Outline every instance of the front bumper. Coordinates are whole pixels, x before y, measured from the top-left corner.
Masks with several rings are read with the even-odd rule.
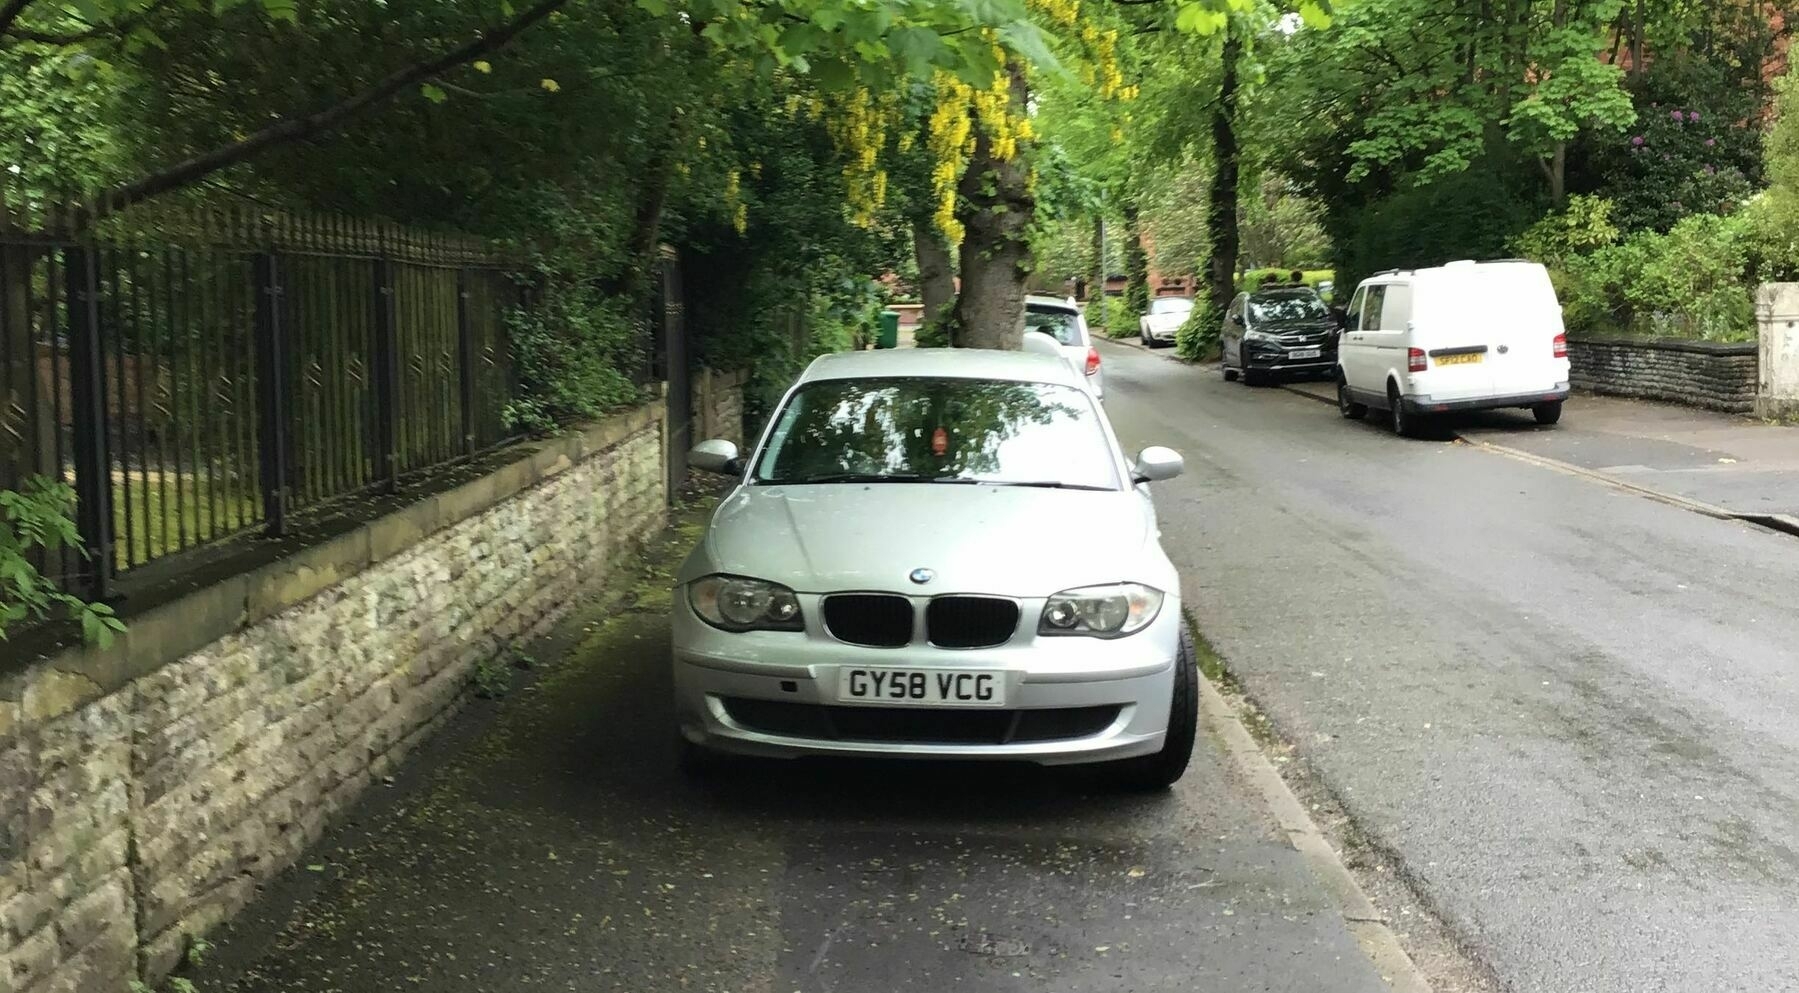
[[[1077,637],[1037,637],[1032,630],[1043,601],[1024,599],[1020,631],[1004,646],[973,650],[941,649],[919,643],[896,649],[869,648],[838,642],[819,628],[818,597],[801,597],[808,621],[807,632],[722,632],[693,616],[683,590],[676,591],[673,615],[673,659],[675,699],[681,734],[694,744],[723,751],[764,757],[843,756],[949,759],[1018,760],[1050,765],[1096,762],[1151,754],[1161,749],[1172,702],[1174,660],[1178,652],[1180,603],[1171,596],[1149,628],[1128,637],[1110,640]],[[951,707],[918,707],[920,734],[903,740],[858,738],[855,732],[833,735],[759,726],[733,712],[732,701],[760,701],[811,708],[879,709],[894,717],[894,710],[838,701],[839,672],[852,667],[984,670],[998,673],[1006,688],[1006,711],[1093,711],[1116,708],[1102,726],[1081,728],[1075,736],[1027,740],[930,740],[930,730]]]
[[[1319,357],[1300,359],[1294,359],[1283,353],[1247,353],[1246,368],[1261,371],[1278,373],[1283,372],[1310,372],[1315,373],[1333,370],[1337,367],[1337,356],[1335,351],[1325,351]]]
[[[1428,396],[1402,396],[1401,401],[1407,413],[1427,415],[1510,408],[1529,408],[1538,404],[1565,401],[1570,393],[1569,383],[1558,383],[1552,390],[1531,393],[1458,399],[1438,400]]]

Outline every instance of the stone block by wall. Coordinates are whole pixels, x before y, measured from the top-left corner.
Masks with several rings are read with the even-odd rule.
[[[548,441],[492,474],[426,500],[247,576],[233,577],[150,612],[112,650],[78,649],[19,668],[0,662],[0,993],[121,993],[133,977],[160,978],[177,965],[192,939],[241,909],[267,878],[293,862],[372,781],[377,781],[459,704],[475,663],[545,631],[573,604],[605,587],[667,520],[662,404],[658,401],[578,435]],[[728,422],[741,407],[725,385],[712,384],[710,415]]]
[[[1674,402],[1731,413],[1747,413],[1755,407],[1758,382],[1757,346],[1753,343],[1722,343],[1669,339],[1569,339],[1572,386],[1612,395]]]

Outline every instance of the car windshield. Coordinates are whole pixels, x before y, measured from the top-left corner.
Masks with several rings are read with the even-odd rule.
[[[1078,315],[1072,311],[1060,308],[1027,307],[1026,318],[1026,329],[1050,333],[1061,345],[1081,345]]]
[[[971,483],[1085,489],[1118,489],[1118,478],[1111,448],[1089,394],[1075,387],[1051,384],[952,378],[892,378],[818,381],[799,387],[779,414],[751,478],[761,484],[800,484],[842,482]]]
[[[1193,305],[1192,299],[1177,297],[1169,297],[1153,300],[1150,305],[1150,311],[1151,315],[1186,313],[1190,312]]]
[[[1249,299],[1249,307],[1253,321],[1263,323],[1279,323],[1323,319],[1328,317],[1328,309],[1320,298],[1312,291],[1296,291],[1285,293],[1253,294]]]

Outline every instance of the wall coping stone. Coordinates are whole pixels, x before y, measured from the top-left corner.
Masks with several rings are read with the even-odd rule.
[[[556,437],[521,442],[494,455],[505,463],[488,473],[379,516],[259,567],[220,578],[128,618],[128,628],[107,647],[73,645],[39,659],[0,662],[0,715],[20,714],[17,720],[0,720],[0,745],[27,728],[76,709],[209,644],[306,601],[326,589],[410,548],[424,537],[478,515],[665,419],[666,403],[660,398]],[[41,670],[48,668],[63,678],[45,678]]]
[[[1690,339],[1607,336],[1597,337],[1569,336],[1569,344],[1634,348],[1652,350],[1675,351],[1722,356],[1754,356],[1758,354],[1758,342],[1720,342]]]

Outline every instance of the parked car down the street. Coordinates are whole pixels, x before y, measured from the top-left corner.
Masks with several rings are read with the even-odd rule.
[[[1529,408],[1540,425],[1557,424],[1569,391],[1570,366],[1560,306],[1545,266],[1520,259],[1490,262],[1459,261],[1432,268],[1385,271],[1362,281],[1347,307],[1337,372],[1339,409],[1346,418],[1361,418],[1371,408],[1387,411],[1397,433],[1414,434],[1423,419],[1443,413],[1513,407]]]
[[[1339,322],[1314,291],[1305,287],[1283,287],[1240,294],[1227,309],[1221,333],[1221,366],[1224,378],[1256,385],[1277,376],[1326,376],[1336,368]]]
[[[1139,317],[1140,340],[1145,346],[1156,347],[1175,344],[1178,329],[1191,314],[1193,303],[1192,298],[1180,296],[1163,296],[1150,301],[1148,311]]]
[[[1026,297],[1026,331],[1042,331],[1056,338],[1071,364],[1084,371],[1089,387],[1103,400],[1104,376],[1100,354],[1091,338],[1090,332],[1079,305],[1071,299],[1032,294]]]
[[[683,749],[696,766],[723,752],[775,757],[816,755],[1014,760],[1053,765],[1097,763],[1122,786],[1156,789],[1176,781],[1186,768],[1197,721],[1197,672],[1181,612],[1178,574],[1163,551],[1147,483],[1179,474],[1181,456],[1153,446],[1127,462],[1100,405],[1063,361],[1027,352],[921,350],[831,355],[816,360],[783,399],[754,451],[745,458],[727,441],[702,442],[689,457],[694,466],[740,477],[678,575],[672,623],[676,701]],[[1067,522],[1080,521],[1084,540],[1072,545],[1053,536]]]

